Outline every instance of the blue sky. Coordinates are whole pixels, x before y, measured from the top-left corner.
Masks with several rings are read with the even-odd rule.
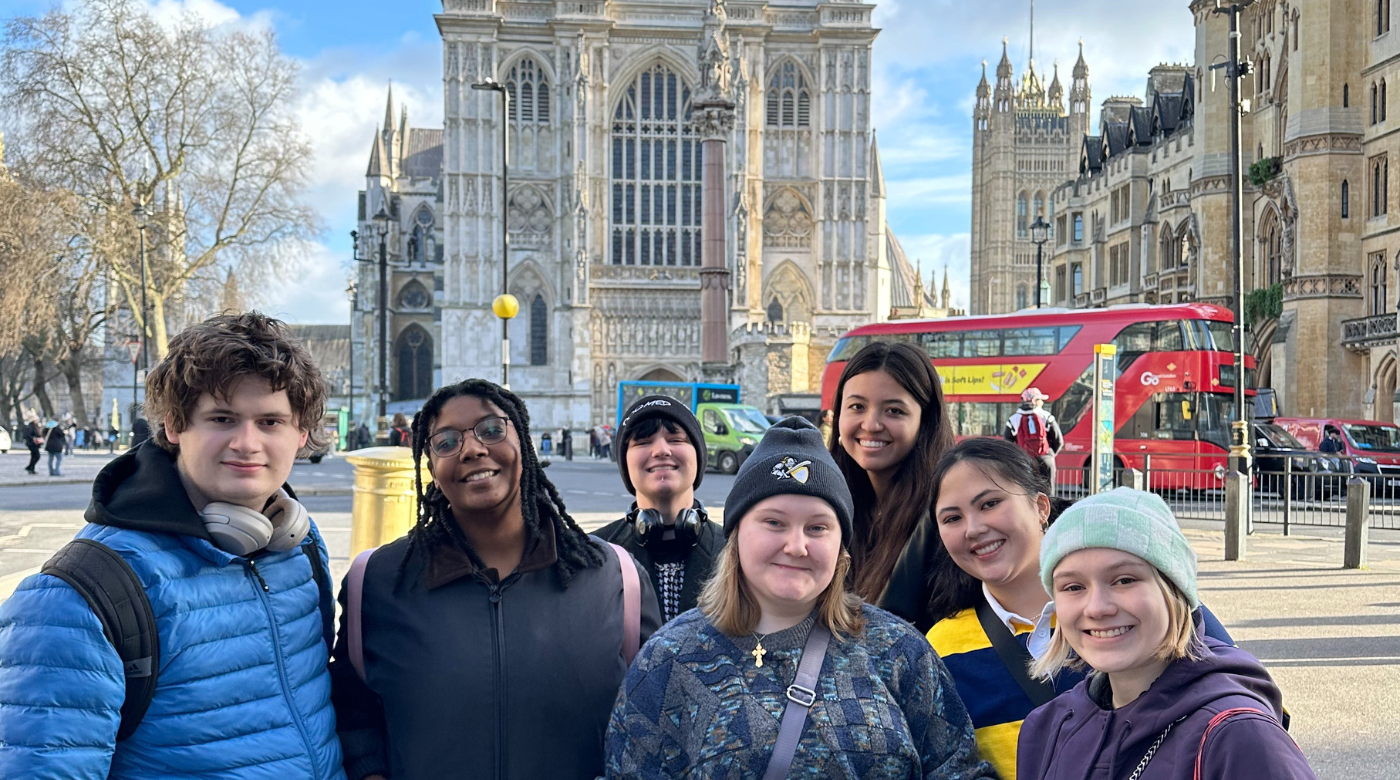
[[[286,52],[301,63],[303,90],[298,110],[315,154],[307,197],[327,227],[293,279],[261,292],[261,309],[296,323],[341,322],[349,317],[345,295],[356,192],[363,184],[371,138],[383,115],[387,84],[392,78],[396,100],[407,103],[412,126],[441,127],[441,46],[432,14],[441,11],[441,0],[401,0],[391,3],[356,0],[157,0],[149,3],[162,15],[189,9],[215,24],[272,26]],[[1030,0],[897,0],[876,3],[875,24],[883,30],[875,45],[873,114],[889,193],[887,218],[911,258],[921,260],[926,280],[949,266],[955,306],[967,306],[971,109],[983,58],[993,75],[1004,35],[1019,80],[1028,55]],[[1082,37],[1096,105],[1109,95],[1142,95],[1147,70],[1157,63],[1188,61],[1195,45],[1187,0],[1166,4],[1140,0],[1042,0],[1037,4],[1036,67],[1046,74],[1058,59],[1065,88]],[[41,12],[52,3],[32,0],[0,0],[0,18]]]

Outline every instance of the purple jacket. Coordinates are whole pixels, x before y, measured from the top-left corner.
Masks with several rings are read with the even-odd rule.
[[[1205,637],[1206,657],[1199,661],[1180,660],[1170,665],[1140,698],[1119,709],[1113,709],[1107,677],[1095,675],[1028,715],[1019,735],[1017,770],[1018,780],[1122,780],[1130,776],[1158,736],[1172,723],[1172,728],[1139,780],[1191,780],[1205,730],[1212,717],[1227,709],[1246,707],[1263,711],[1269,716],[1249,714],[1231,716],[1211,731],[1203,753],[1201,780],[1317,780],[1299,749],[1276,719],[1282,714],[1281,693],[1265,669],[1248,652]]]

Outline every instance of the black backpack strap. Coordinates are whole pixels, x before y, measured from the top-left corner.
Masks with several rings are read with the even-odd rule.
[[[1030,677],[1029,666],[1033,661],[1029,651],[1018,642],[1010,630],[999,618],[984,598],[979,598],[975,610],[980,623],[1002,663],[1013,678],[1030,699],[1034,707],[1040,707],[1055,698],[1057,692],[1049,681]]]
[[[309,561],[313,577],[316,581],[319,593],[319,606],[322,616],[323,632],[328,655],[334,646],[335,634],[334,612],[335,604],[330,577],[321,558],[319,547],[314,537],[309,535],[301,547]]]
[[[81,595],[101,622],[105,635],[117,651],[122,662],[126,681],[126,688],[117,740],[121,741],[131,736],[140,724],[154,695],[160,666],[159,638],[154,615],[143,585],[128,563],[114,550],[94,540],[78,538],[61,548],[41,569],[41,573],[59,577]]]

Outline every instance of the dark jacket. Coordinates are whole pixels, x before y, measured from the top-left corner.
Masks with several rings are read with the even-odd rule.
[[[440,778],[590,780],[602,774],[604,736],[610,713],[628,666],[623,659],[623,584],[614,549],[594,540],[604,556],[603,565],[576,572],[566,590],[559,578],[553,526],[546,525],[544,537],[529,548],[515,572],[497,582],[494,570],[482,571],[452,543],[432,544],[413,553],[396,588],[396,577],[408,551],[407,536],[377,550],[365,568],[361,614],[366,685],[351,667],[343,620],[331,664],[333,696],[349,780],[378,773],[395,780],[436,780]],[[659,627],[657,604],[648,580],[642,576],[642,642]]]
[[[1268,715],[1236,715],[1219,724],[1211,733],[1203,751],[1201,780],[1317,780],[1299,749],[1277,721],[1282,715],[1280,692],[1266,670],[1249,653],[1205,637],[1207,656],[1198,662],[1183,659],[1171,664],[1144,694],[1126,706],[1113,710],[1107,677],[1094,676],[1035,711],[1025,720],[1020,733],[1017,766],[1019,780],[1111,780],[1128,776],[1169,724],[1174,724],[1139,780],[1190,780],[1207,725],[1214,715],[1228,709],[1246,707],[1261,710]]]
[[[40,450],[42,441],[44,437],[42,429],[35,423],[31,421],[22,428],[22,437],[27,448],[36,452]]]
[[[596,535],[604,540],[624,547],[647,571],[651,578],[651,584],[659,599],[661,594],[658,563],[683,560],[685,571],[677,614],[683,613],[695,607],[701,591],[711,575],[726,542],[721,525],[707,519],[702,522],[695,542],[688,551],[673,543],[655,543],[657,550],[650,550],[637,535],[633,520],[636,507],[634,503],[633,512],[597,531]],[[697,501],[695,507],[702,508]]]
[[[66,439],[66,435],[62,427],[56,426],[48,429],[46,437],[45,451],[49,453],[60,453],[64,452]]]

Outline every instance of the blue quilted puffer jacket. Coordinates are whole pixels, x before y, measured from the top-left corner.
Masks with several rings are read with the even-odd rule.
[[[43,574],[27,578],[0,608],[0,778],[54,779],[139,778],[212,778],[274,780],[344,780],[331,702],[318,587],[304,549],[242,558],[220,551],[210,541],[178,478],[170,454],[149,443],[110,463],[96,481],[86,526],[78,536],[99,541],[122,554],[144,584],[156,619],[160,641],[160,671],[155,695],[138,731],[121,743],[115,741],[125,689],[121,661],[85,600],[60,579]],[[324,562],[325,545],[312,529]]]

